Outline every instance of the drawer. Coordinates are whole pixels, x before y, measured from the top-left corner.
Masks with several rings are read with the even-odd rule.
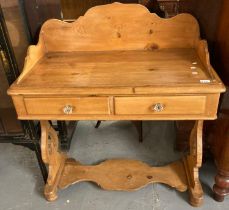
[[[205,112],[206,96],[163,96],[161,97],[116,97],[115,100],[115,114],[120,115],[125,115],[129,114],[134,115],[156,115],[154,114],[160,115],[164,115],[169,114],[167,115],[182,114],[187,114],[185,115],[194,114],[204,114]]]
[[[106,97],[86,97],[66,98],[62,97],[64,98],[24,98],[24,101],[27,112],[27,114],[44,115],[65,115],[72,114],[70,115],[91,114],[109,114],[108,98]]]

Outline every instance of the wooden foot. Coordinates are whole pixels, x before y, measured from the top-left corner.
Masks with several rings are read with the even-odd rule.
[[[47,200],[50,201],[57,199],[57,189],[61,174],[64,167],[64,163],[66,158],[65,154],[58,151],[59,149],[59,144],[58,137],[55,130],[52,128],[48,121],[41,121],[41,146],[42,158],[44,162],[48,165],[48,170],[49,172],[47,182],[44,190],[44,194]]]
[[[202,163],[202,137],[203,121],[196,121],[196,122],[192,130],[190,137],[190,154],[185,158],[184,159],[184,164],[185,166],[188,183],[189,186],[190,204],[196,207],[202,205],[203,201],[203,192],[199,179],[199,167],[201,167]]]
[[[225,196],[228,195],[229,195],[229,175],[219,172],[218,173],[215,178],[215,185],[213,186],[214,198],[216,201],[221,202],[223,201]]]

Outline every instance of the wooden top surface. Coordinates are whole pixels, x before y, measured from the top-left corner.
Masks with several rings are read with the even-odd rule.
[[[56,53],[50,53],[40,60],[40,62],[34,66],[29,74],[19,85],[22,87],[78,87],[127,87],[150,86],[158,85],[195,84],[199,84],[201,80],[206,80],[211,79],[206,73],[206,72],[198,57],[193,49],[161,49],[163,50],[147,51],[119,51],[97,52],[78,52]],[[198,64],[191,64],[194,62]],[[193,67],[197,69],[190,69]]]
[[[119,88],[154,87],[197,86],[207,86],[207,84],[202,84],[199,80],[213,80],[201,62],[195,50],[193,49],[163,49],[150,51],[146,50],[126,51],[109,51],[103,52],[99,51],[95,52],[66,52],[48,53],[34,66],[26,77],[17,85],[19,89],[24,90],[29,89],[33,90],[42,88],[45,94],[49,88],[52,92],[55,89],[78,88]]]

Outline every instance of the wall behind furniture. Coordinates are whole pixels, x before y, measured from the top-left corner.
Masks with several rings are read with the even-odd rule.
[[[62,0],[21,0],[22,4],[22,7],[24,11],[24,14],[26,18],[31,40],[32,43],[36,43],[38,39],[40,27],[47,19],[55,18],[59,19],[61,18],[61,14],[60,1]]]
[[[190,0],[192,1],[190,9],[190,13],[194,15],[197,19],[200,25],[201,33],[202,38],[203,38],[207,39],[212,56],[213,56],[214,44],[215,46],[217,29],[219,18],[220,12],[222,4],[222,0]]]
[[[84,15],[86,11],[90,8],[94,6],[107,4],[115,2],[128,3],[138,3],[138,0],[83,0],[85,1],[79,0],[61,0],[61,7],[63,18],[63,19],[68,20],[72,20],[76,19],[80,16]]]

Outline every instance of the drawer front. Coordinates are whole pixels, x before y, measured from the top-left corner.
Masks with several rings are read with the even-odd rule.
[[[106,97],[77,97],[75,98],[24,98],[24,101],[27,112],[27,114],[44,115],[79,115],[83,114],[87,115],[94,114],[109,114],[108,98]]]
[[[129,115],[127,114],[136,115],[163,115],[186,114],[186,115],[193,114],[204,114],[205,112],[206,96],[163,96],[161,97],[119,97],[115,98],[115,114],[120,115]]]

